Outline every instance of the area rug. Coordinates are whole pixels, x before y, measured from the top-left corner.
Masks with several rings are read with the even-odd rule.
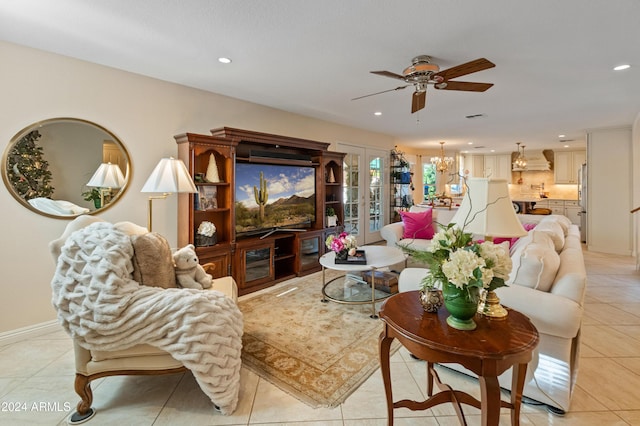
[[[244,366],[281,389],[314,408],[338,406],[379,367],[378,339],[383,327],[382,320],[370,318],[371,305],[347,305],[334,302],[322,303],[322,273],[318,272],[308,276],[295,279],[239,301],[239,306],[244,316],[244,329],[242,359]],[[327,280],[340,275],[335,271],[326,270]],[[394,342],[393,352],[400,346]]]

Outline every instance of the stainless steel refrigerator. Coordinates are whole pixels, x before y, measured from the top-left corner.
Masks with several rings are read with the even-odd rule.
[[[588,191],[587,168],[587,164],[583,164],[578,171],[578,190],[579,204],[581,208],[580,217],[580,227],[581,241],[586,243],[587,227],[587,199]]]

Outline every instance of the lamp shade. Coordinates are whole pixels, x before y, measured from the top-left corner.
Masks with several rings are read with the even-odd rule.
[[[452,219],[451,222],[468,232],[489,237],[520,237],[527,234],[517,216],[513,207],[509,194],[507,181],[503,179],[469,178],[466,182],[467,190],[460,207]]]
[[[151,174],[142,188],[141,192],[146,193],[196,193],[197,190],[185,164],[182,160],[171,158],[162,158]]]
[[[98,168],[86,185],[90,187],[113,188],[121,188],[125,183],[125,179],[120,168],[117,164],[107,163],[102,163]]]

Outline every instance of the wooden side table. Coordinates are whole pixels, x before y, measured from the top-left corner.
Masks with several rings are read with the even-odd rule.
[[[453,403],[461,424],[467,424],[463,414],[461,404],[467,404],[481,409],[483,426],[498,425],[501,406],[511,409],[511,425],[519,425],[520,410],[527,365],[532,358],[532,351],[537,346],[539,338],[537,330],[527,317],[511,308],[505,320],[496,321],[476,314],[477,329],[470,331],[455,330],[446,324],[448,313],[444,307],[436,313],[425,313],[419,299],[419,291],[411,291],[394,295],[385,301],[379,313],[384,323],[384,329],[379,338],[380,362],[387,400],[388,424],[393,426],[393,409],[403,407],[413,410],[422,410],[447,402]],[[403,400],[393,403],[389,357],[390,345],[395,337],[414,355],[427,362],[427,391],[429,398],[422,402]],[[456,390],[441,382],[434,368],[435,363],[458,363],[478,375],[481,392],[481,401],[464,392]],[[511,402],[502,401],[497,377],[509,368],[513,368]],[[434,379],[440,391],[434,395],[433,390]]]

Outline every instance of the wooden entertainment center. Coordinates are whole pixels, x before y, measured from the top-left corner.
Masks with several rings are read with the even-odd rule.
[[[338,232],[343,221],[342,169],[345,154],[328,150],[328,143],[224,127],[211,130],[211,135],[188,133],[175,136],[179,158],[184,161],[193,177],[205,175],[212,155],[216,163],[220,182],[202,182],[195,178],[197,189],[214,195],[214,202],[203,205],[199,204],[198,194],[178,194],[178,245],[194,244],[201,263],[216,263],[214,278],[230,275],[237,281],[240,295],[263,289],[281,281],[321,270],[319,258],[325,251],[324,241],[329,234]],[[315,168],[315,216],[304,230],[278,230],[266,236],[268,229],[258,235],[236,235],[236,163],[248,163],[278,165],[296,165]],[[197,229],[203,221],[212,222],[216,227],[216,244],[208,246],[197,246],[196,241]],[[338,227],[326,227],[326,209],[331,206],[338,217]]]

